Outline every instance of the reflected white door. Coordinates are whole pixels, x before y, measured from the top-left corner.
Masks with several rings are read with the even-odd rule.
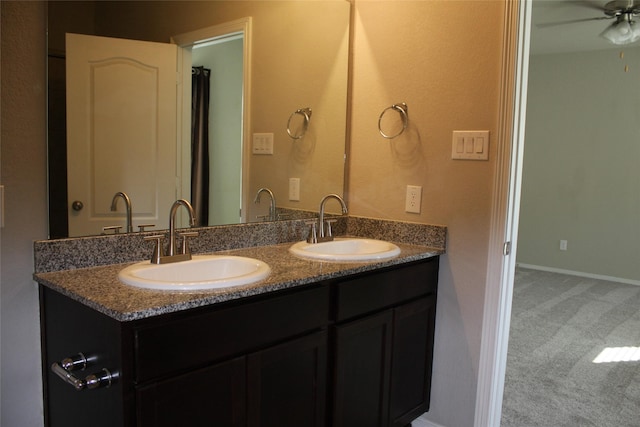
[[[168,215],[171,204],[179,197],[179,152],[176,147],[177,132],[176,123],[177,45],[72,34],[67,34],[66,43],[67,113],[67,146],[69,221],[69,236],[77,236],[99,234],[105,226],[121,225],[125,231],[125,206],[122,199],[118,200],[116,213],[109,210],[114,194],[121,191],[127,193],[132,201],[134,230],[139,224],[151,224],[164,229],[168,227]],[[75,201],[82,202],[83,208],[77,211],[72,206]]]

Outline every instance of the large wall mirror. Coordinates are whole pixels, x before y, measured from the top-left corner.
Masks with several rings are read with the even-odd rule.
[[[216,112],[237,110],[241,116],[236,119],[212,118],[221,148],[210,150],[210,166],[217,173],[210,183],[210,213],[203,225],[214,225],[293,218],[317,211],[319,202],[324,195],[331,193],[343,194],[344,181],[349,41],[350,3],[346,0],[308,1],[309,0],[214,1],[48,1],[49,95],[49,154],[50,238],[59,238],[103,233],[102,225],[96,225],[95,230],[76,233],[69,231],[69,222],[74,213],[74,197],[68,193],[67,173],[86,164],[68,154],[65,99],[67,61],[65,39],[67,33],[147,42],[180,44],[180,36],[197,33],[204,29],[223,27],[229,23],[252,22],[248,41],[239,32],[216,41],[217,50],[236,52],[222,59],[207,58],[204,50],[186,48],[194,66],[218,67],[212,80],[225,72],[232,77],[242,73],[243,53],[236,50],[250,47],[249,69],[244,71],[250,80],[235,79],[241,87],[240,98],[248,95],[249,99],[230,101],[223,92],[230,84],[224,82],[211,92],[210,108]],[[126,231],[124,203],[120,199],[115,213],[110,213],[110,200],[84,201],[84,209],[92,209]],[[149,218],[137,208],[148,202],[132,197],[134,232],[141,224],[154,223],[154,229],[165,229],[168,225],[163,218]],[[178,177],[161,177],[167,182],[189,175],[190,160],[185,160],[191,149],[176,135],[176,153],[183,153]],[[94,152],[91,162],[106,161],[109,165],[101,169],[112,169],[122,154],[97,156]],[[277,215],[270,211],[268,192],[262,191],[259,204],[253,201],[261,188],[268,188],[275,197]],[[176,185],[175,198],[191,199],[188,185],[184,181]],[[225,192],[239,193],[236,203],[219,199]],[[128,183],[124,180],[120,188],[110,190],[128,192]],[[242,169],[226,169],[234,161],[239,161]],[[169,214],[169,206],[158,206],[159,212]],[[273,153],[268,148],[268,140],[273,140]],[[99,180],[94,173],[92,184]]]

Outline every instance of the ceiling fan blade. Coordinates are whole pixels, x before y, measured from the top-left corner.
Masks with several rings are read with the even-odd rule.
[[[546,23],[537,24],[536,27],[541,28],[545,28],[550,27],[570,24],[584,22],[592,21],[603,20],[613,19],[613,17],[610,17],[606,16],[608,17],[603,17],[589,18],[569,20],[561,21]]]
[[[575,1],[574,3],[583,7],[588,8],[593,10],[597,10],[601,12],[604,10],[604,5],[594,0],[581,0],[579,1]]]

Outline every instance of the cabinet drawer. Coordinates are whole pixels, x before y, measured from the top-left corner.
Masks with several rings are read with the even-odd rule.
[[[335,291],[336,301],[334,317],[337,322],[395,305],[422,295],[432,294],[436,293],[438,277],[438,256],[424,261],[359,276],[356,278],[335,283]]]
[[[329,311],[329,288],[326,285],[248,303],[242,303],[220,309],[215,307],[199,314],[190,314],[181,319],[175,319],[139,328],[135,332],[135,356],[136,380],[140,382],[176,371],[192,368],[258,349],[268,345],[324,326],[328,323]]]

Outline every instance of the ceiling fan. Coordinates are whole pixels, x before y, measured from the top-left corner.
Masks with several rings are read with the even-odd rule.
[[[616,45],[626,45],[640,40],[640,23],[633,18],[640,16],[640,0],[614,0],[607,3],[603,6],[589,2],[580,2],[580,4],[585,5],[593,9],[601,11],[605,16],[547,23],[538,24],[537,26],[541,28],[590,21],[615,19],[616,20],[599,35]]]

